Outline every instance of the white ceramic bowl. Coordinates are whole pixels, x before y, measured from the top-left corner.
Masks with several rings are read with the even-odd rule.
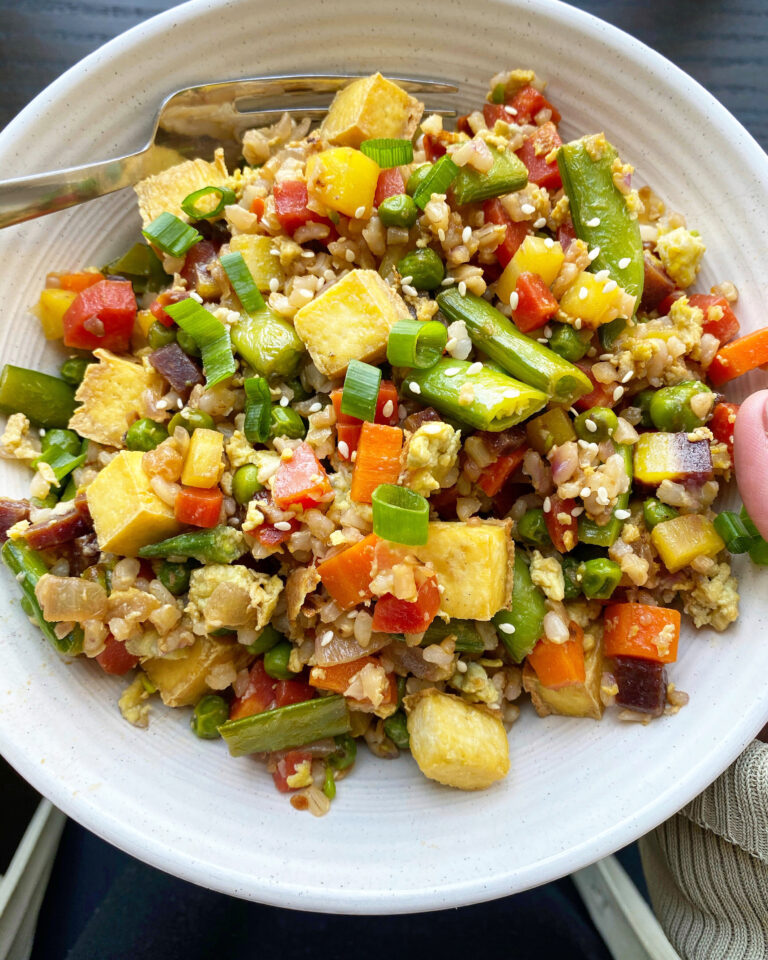
[[[115,701],[124,681],[109,678],[90,663],[62,663],[24,618],[10,577],[2,575],[0,749],[17,769],[65,812],[116,845],[166,871],[234,895],[301,909],[359,913],[389,913],[437,909],[498,897],[556,878],[621,847],[671,815],[723,770],[768,718],[768,647],[760,637],[765,620],[759,573],[744,570],[742,619],[723,636],[685,629],[680,660],[669,673],[692,701],[680,714],[645,727],[619,724],[610,713],[602,723],[554,718],[539,721],[528,708],[510,733],[512,770],[504,784],[479,794],[450,791],[420,777],[410,757],[387,763],[365,756],[339,790],[331,814],[320,821],[294,811],[257,762],[230,759],[222,743],[199,742],[189,734],[187,712],[155,709],[149,731],[136,730],[121,719]],[[623,33],[568,6],[548,0],[391,0],[380,13],[358,0],[294,0],[288,5],[256,0],[197,0],[157,17],[106,45],[49,86],[0,136],[0,169],[5,177],[116,155],[141,144],[162,94],[186,84],[255,74],[350,71],[445,77],[459,82],[464,109],[481,99],[488,76],[504,66],[530,65],[547,77],[567,135],[604,129],[626,159],[702,232],[709,249],[698,289],[729,278],[742,290],[738,313],[746,329],[762,325],[768,240],[760,202],[768,176],[768,160],[753,140],[708,93],[668,62]],[[103,263],[135,239],[139,223],[130,192],[0,233],[1,360],[54,369],[61,353],[43,342],[37,322],[26,313],[49,269]],[[0,490],[24,494],[27,476],[2,463]],[[732,391],[737,397],[765,382],[760,374]]]

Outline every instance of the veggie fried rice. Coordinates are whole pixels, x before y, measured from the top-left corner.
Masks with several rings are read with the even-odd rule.
[[[143,239],[109,265],[49,274],[35,310],[46,336],[68,349],[58,377],[6,364],[0,379],[0,408],[9,415],[0,452],[33,470],[29,500],[0,499],[1,554],[22,592],[23,609],[57,651],[128,679],[118,703],[127,722],[146,728],[153,700],[189,711],[194,735],[223,740],[233,756],[256,755],[297,808],[325,814],[361,743],[384,759],[409,749],[424,776],[461,789],[486,788],[509,773],[508,732],[527,693],[537,714],[646,722],[678,711],[689,699],[673,682],[682,612],[696,628],[723,630],[737,618],[739,598],[729,556],[743,552],[765,565],[768,547],[745,512],[715,512],[713,502],[732,471],[735,406],[719,393],[726,382],[768,360],[765,330],[740,339],[732,283],[692,294],[705,248],[702,237],[648,187],[634,188],[631,169],[601,132],[562,144],[557,110],[532,70],[514,70],[493,77],[486,101],[448,130],[411,95],[378,74],[356,80],[338,94],[319,129],[290,119],[244,134],[241,166],[229,172],[222,157],[184,160],[136,185]]]

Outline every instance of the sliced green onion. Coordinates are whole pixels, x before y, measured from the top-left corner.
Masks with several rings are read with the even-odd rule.
[[[236,368],[228,329],[199,303],[190,297],[175,304],[170,304],[165,307],[166,311],[184,332],[192,338],[200,349],[206,378],[206,387],[210,388],[233,375]]]
[[[352,360],[348,367],[343,387],[341,402],[341,412],[359,419],[374,422],[379,390],[382,375],[380,369],[369,364],[356,360]]]
[[[387,361],[394,366],[426,369],[432,366],[440,359],[447,342],[447,329],[437,321],[420,322],[412,319],[405,319],[396,322],[390,331],[387,347]]]
[[[439,158],[420,182],[413,195],[413,200],[422,211],[430,200],[433,193],[444,194],[459,173],[459,168],[447,154]]]
[[[192,220],[212,219],[221,215],[225,206],[235,203],[235,193],[229,188],[212,185],[208,185],[186,196],[180,205],[182,209]],[[202,199],[213,195],[219,198],[218,202],[215,207],[207,211],[198,205]]]
[[[165,211],[141,231],[147,240],[166,254],[176,257],[181,257],[193,246],[202,239],[202,235],[196,230],[172,214]]]
[[[59,483],[75,469],[84,463],[87,456],[88,440],[83,440],[78,453],[74,454],[58,445],[52,445],[39,457],[34,462],[35,468],[39,463],[44,462],[50,465],[56,478]]]
[[[243,386],[246,394],[245,417],[243,432],[249,443],[265,443],[269,436],[271,419],[271,397],[269,387],[265,378],[260,375],[244,379]]]
[[[363,154],[372,159],[383,169],[409,164],[413,161],[413,145],[411,140],[401,139],[382,138],[365,140],[360,145],[360,149]]]
[[[241,253],[237,252],[231,252],[220,257],[220,261],[245,311],[250,314],[266,309],[266,304]]]
[[[406,487],[402,487],[392,484],[381,484],[373,492],[372,499],[373,530],[380,538],[407,545],[425,545],[428,539],[429,505],[426,499],[420,494]]]
[[[739,515],[731,511],[723,511],[713,521],[715,529],[725,543],[727,550],[733,554],[740,554],[748,551],[755,545],[755,538]]]

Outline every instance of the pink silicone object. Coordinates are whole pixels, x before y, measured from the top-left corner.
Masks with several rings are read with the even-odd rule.
[[[748,397],[741,405],[737,414],[734,432],[734,448],[735,470],[738,487],[746,510],[763,537],[768,539],[768,390],[761,390]]]

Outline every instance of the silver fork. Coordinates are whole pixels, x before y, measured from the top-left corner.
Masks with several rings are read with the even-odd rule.
[[[177,162],[169,147],[187,157],[211,158],[216,147],[223,146],[228,164],[233,164],[240,156],[240,138],[247,128],[274,123],[284,112],[317,120],[327,113],[333,94],[359,75],[286,75],[225,81],[185,88],[167,96],[156,115],[150,139],[140,151],[118,158],[0,182],[0,228],[41,216],[120,190]],[[454,84],[428,79],[391,78],[407,91],[434,95],[456,93],[458,88]],[[455,111],[442,100],[427,104],[427,112],[455,117]]]

